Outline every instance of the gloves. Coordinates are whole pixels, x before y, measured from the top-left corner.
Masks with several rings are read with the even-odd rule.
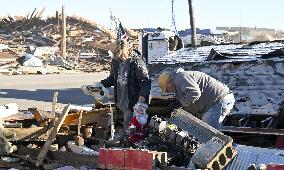
[[[81,88],[85,94],[92,96],[93,96],[98,100],[102,100],[103,97],[108,97],[109,95],[109,91],[101,84],[103,83],[96,82],[92,85],[82,85]]]

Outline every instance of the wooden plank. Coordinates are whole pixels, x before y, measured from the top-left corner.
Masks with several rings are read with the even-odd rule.
[[[10,134],[11,134],[15,133],[16,135],[16,140],[25,139],[32,134],[34,134],[39,131],[43,129],[43,127],[34,127],[32,128],[5,128],[5,133],[9,135]]]
[[[109,124],[108,126],[107,122],[105,122],[108,118],[106,114],[111,112],[110,109],[111,108],[105,107],[107,108],[96,109],[91,111],[85,112],[87,111],[82,112],[82,116],[81,125],[85,125],[91,123],[97,123],[97,125],[103,127],[107,127],[111,125]],[[77,112],[78,113],[74,113],[68,114],[62,126],[77,125],[78,125],[79,122],[78,122],[80,114]]]
[[[42,135],[48,133],[46,132],[54,126],[51,125],[47,125],[49,126],[43,127],[44,128],[40,127],[41,129],[38,130],[30,134],[26,134],[28,135],[18,139],[19,140],[25,140],[27,141],[32,140],[41,136]]]
[[[80,129],[81,131],[81,128],[82,116],[83,110],[79,111],[80,113],[79,112],[80,117],[79,115],[78,129],[77,128],[78,134],[76,135],[81,136]]]
[[[61,57],[65,59],[66,57],[66,18],[65,9],[65,5],[63,5],[62,8],[62,16],[61,14],[62,18],[62,32],[61,47]]]
[[[52,109],[52,114],[51,114],[54,119],[55,117],[55,112],[58,95],[58,92],[54,92],[53,98]]]
[[[36,165],[37,166],[39,166],[41,164],[45,157],[58,132],[67,115],[70,110],[70,104],[66,105],[68,106],[65,106],[62,113],[58,119],[57,121],[56,119],[55,125],[50,134],[48,139],[45,143],[45,144],[41,150],[41,151],[38,156],[37,158]]]
[[[70,166],[75,165],[79,165],[86,166],[94,168],[98,168],[98,156],[87,155],[74,153],[70,152],[56,151],[48,151],[47,156],[46,154],[46,159],[50,161],[54,161],[64,165],[68,165]],[[39,154],[40,150],[35,148],[30,148],[22,146],[18,146],[18,148],[17,152],[12,154],[13,156],[21,158],[30,162],[35,165],[35,161],[32,159],[35,159],[38,154]]]
[[[37,121],[41,127],[43,127],[47,126],[47,123],[38,109],[37,108],[33,110],[34,117]]]

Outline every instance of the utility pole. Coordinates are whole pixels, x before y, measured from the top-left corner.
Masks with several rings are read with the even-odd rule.
[[[189,8],[190,19],[191,31],[191,43],[193,47],[196,47],[197,42],[196,35],[195,21],[194,12],[192,1],[194,0],[188,0]]]
[[[61,56],[62,58],[66,58],[66,22],[65,9],[65,5],[63,5],[62,8],[62,33],[61,48]]]

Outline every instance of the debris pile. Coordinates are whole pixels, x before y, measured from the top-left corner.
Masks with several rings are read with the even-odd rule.
[[[49,17],[46,19],[42,19],[40,14],[33,15],[35,11],[31,15],[26,17],[18,16],[13,17],[11,16],[5,17],[0,20],[0,65],[2,69],[0,70],[2,74],[30,74],[39,73],[43,74],[50,73],[59,73],[65,70],[71,70],[91,72],[95,71],[108,70],[111,57],[109,51],[114,50],[116,39],[116,31],[107,29],[95,22],[76,16],[71,16],[66,18],[67,26],[67,36],[66,40],[67,48],[67,57],[63,58],[60,54],[61,34],[61,20],[59,16],[55,17]],[[137,46],[139,33],[131,30],[126,30],[130,40],[133,44]]]

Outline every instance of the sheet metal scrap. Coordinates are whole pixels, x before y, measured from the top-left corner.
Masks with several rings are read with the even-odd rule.
[[[202,144],[196,151],[191,160],[198,168],[215,169],[221,169],[227,165],[232,158],[236,155],[236,151],[233,149],[232,145],[233,139],[230,137],[225,135],[216,129],[215,129],[209,125],[195,117],[189,113],[181,109],[176,109],[172,114],[171,118],[167,121],[186,131],[191,135],[197,139]]]

